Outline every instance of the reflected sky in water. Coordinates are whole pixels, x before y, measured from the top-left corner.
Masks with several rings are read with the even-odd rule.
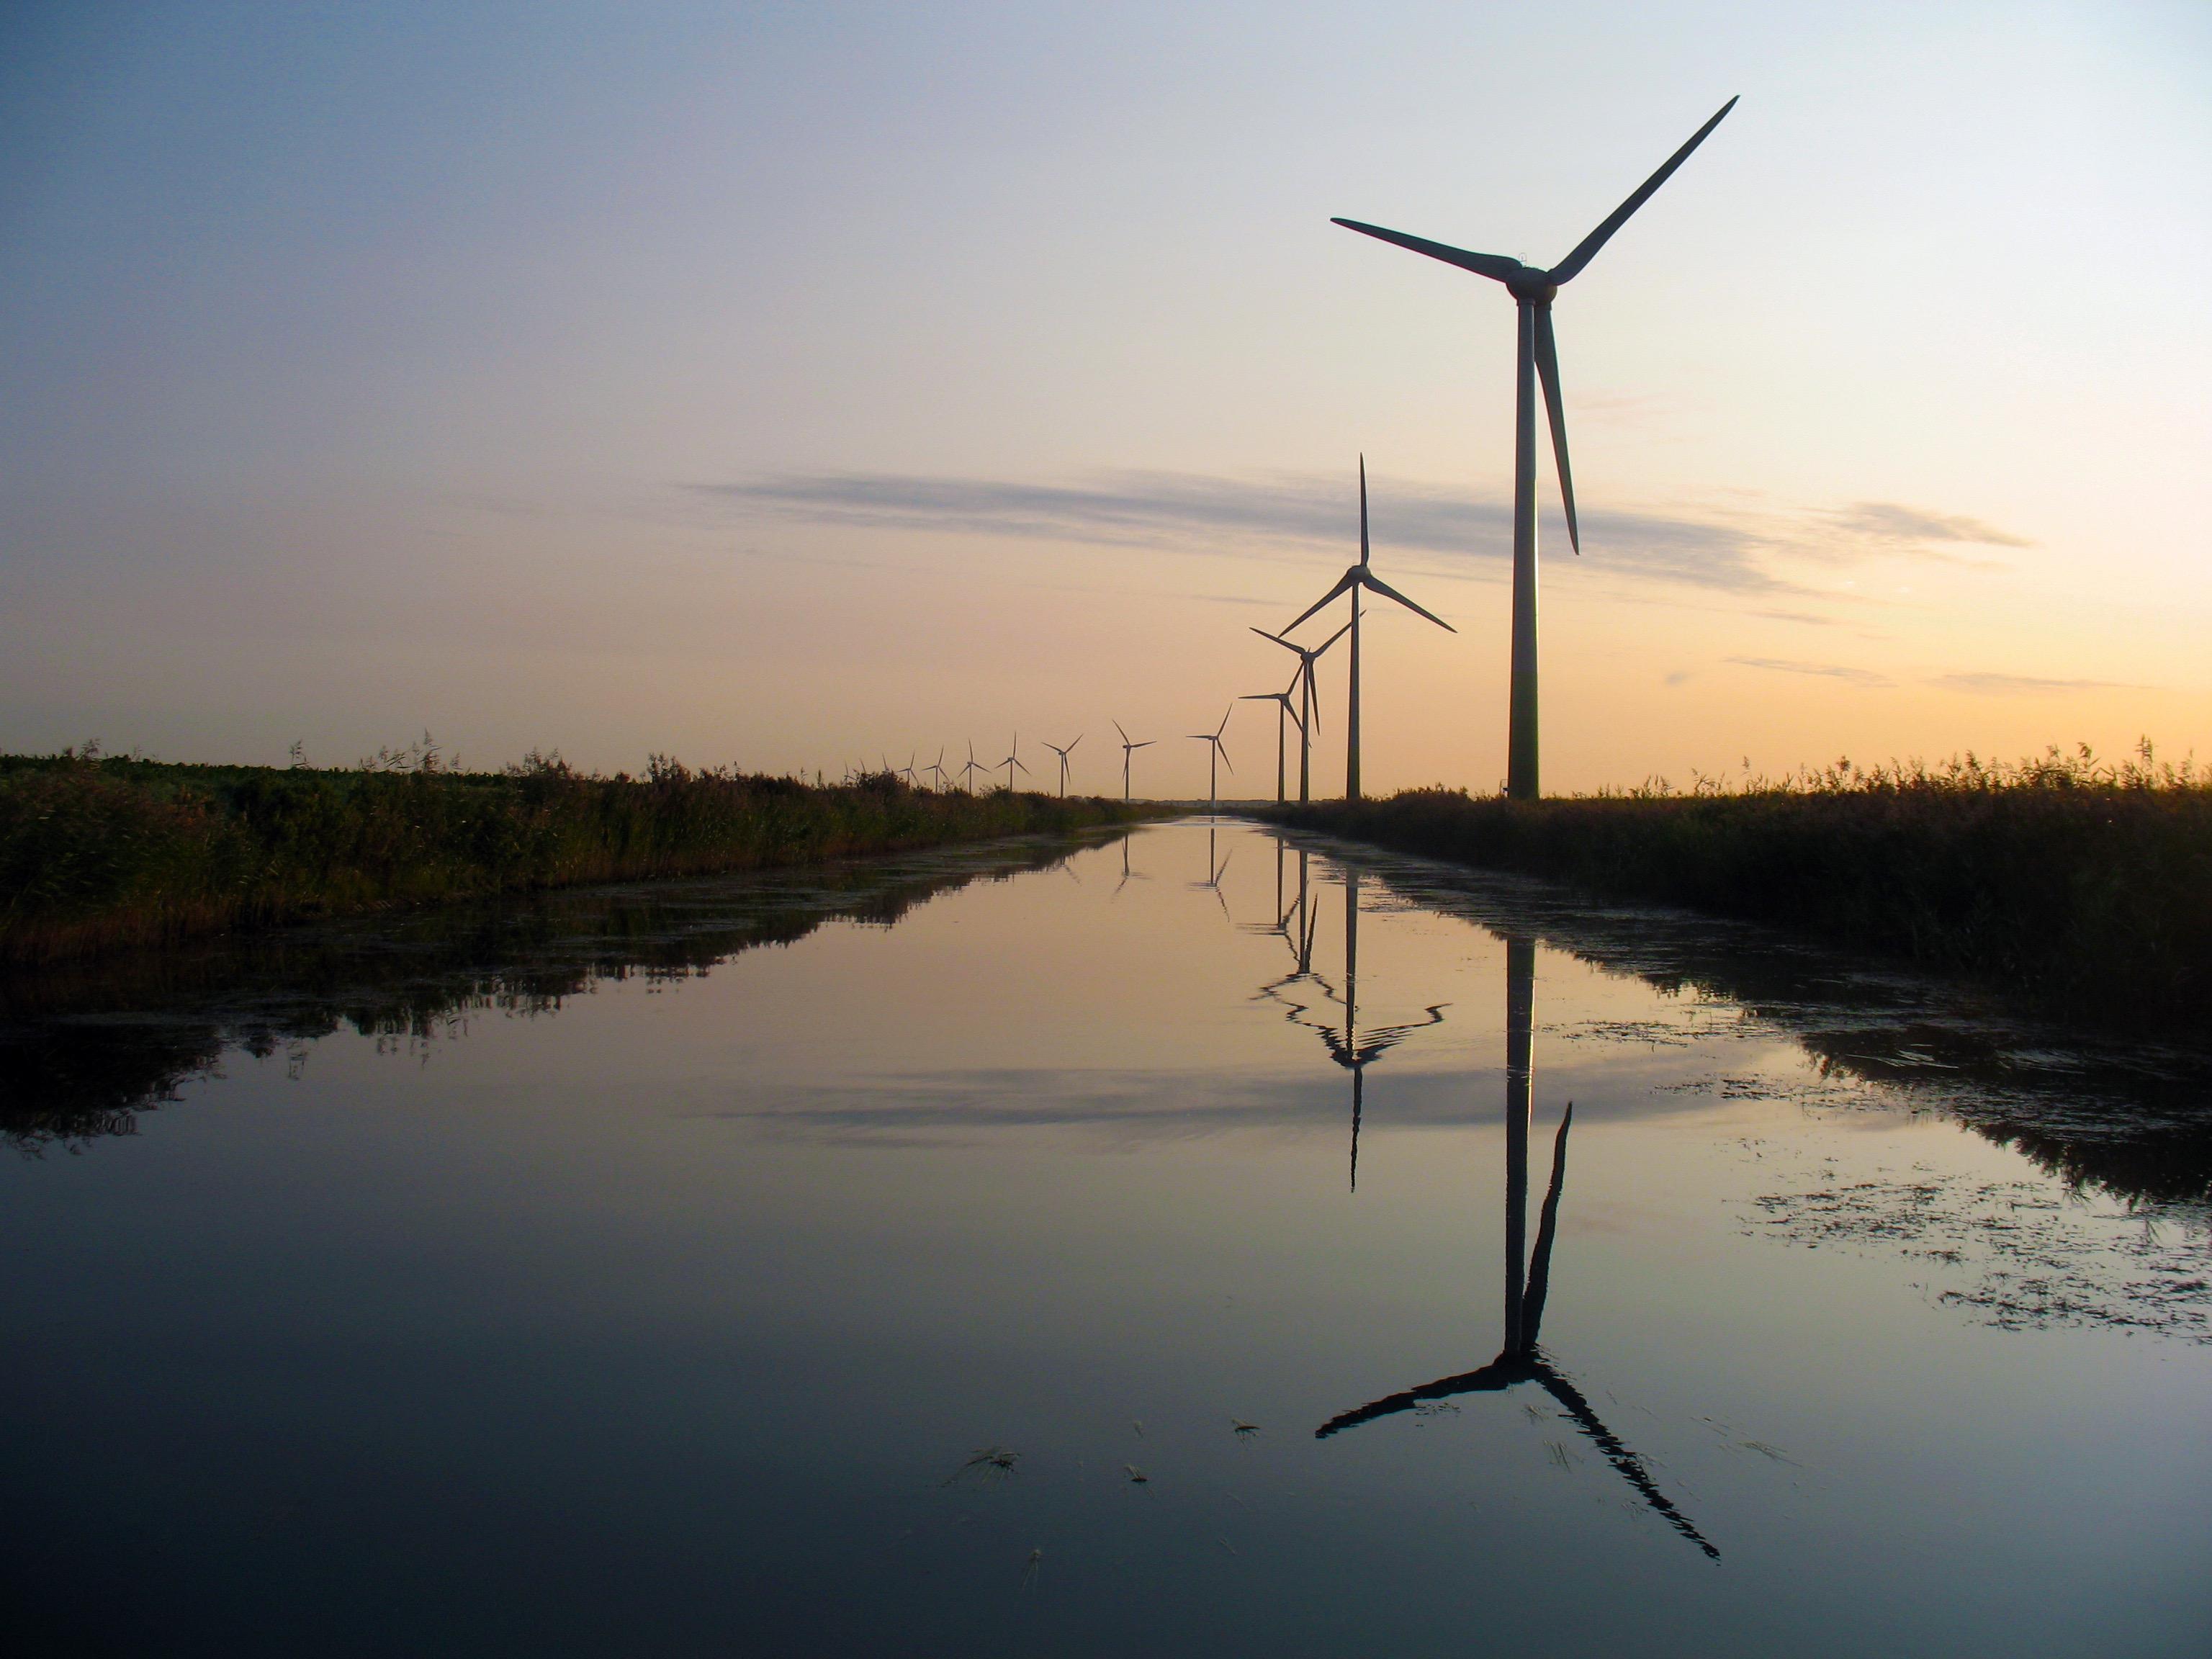
[[[1086,846],[964,849],[863,869],[557,895],[526,905],[309,931],[0,994],[5,1311],[4,1571],[36,1652],[1921,1653],[2200,1654],[2212,1635],[2206,1072],[2202,1060],[2025,1028],[1970,999],[1729,924],[1581,904],[1554,890],[1202,821]]]

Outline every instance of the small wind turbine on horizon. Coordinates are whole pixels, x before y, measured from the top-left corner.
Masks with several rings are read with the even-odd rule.
[[[1349,219],[1335,218],[1332,222],[1500,282],[1516,299],[1518,313],[1516,420],[1511,649],[1507,793],[1515,799],[1534,799],[1539,794],[1535,384],[1540,377],[1571,547],[1580,550],[1551,309],[1559,289],[1582,271],[1605,244],[1702,143],[1739,100],[1733,97],[1558,265],[1543,270],[1509,257],[1474,252]]]
[[[1302,744],[1300,802],[1310,799],[1310,755],[1312,735],[1319,730],[1319,700],[1314,667],[1319,658],[1351,630],[1350,622],[1319,646],[1310,648],[1255,626],[1250,630],[1295,653],[1299,659]]]
[[[946,787],[946,774],[942,764],[945,750],[941,745],[938,758],[924,769],[933,774],[933,789],[941,793]]]
[[[1285,741],[1287,723],[1296,723],[1301,733],[1302,746],[1305,740],[1305,726],[1293,706],[1291,691],[1302,686],[1303,674],[1295,672],[1291,688],[1282,691],[1263,694],[1247,694],[1237,700],[1271,702],[1278,705],[1278,791],[1276,799],[1279,804],[1285,800]]]
[[[1360,591],[1363,587],[1395,602],[1450,632],[1457,632],[1451,625],[1380,580],[1371,573],[1366,481],[1363,453],[1359,464],[1359,528],[1360,557],[1325,595],[1281,631],[1286,635],[1341,595],[1349,592],[1352,599],[1352,617],[1347,626],[1350,637],[1349,684],[1347,724],[1346,799],[1361,798]]]
[[[1054,752],[1059,760],[1059,795],[1064,799],[1066,793],[1069,774],[1069,757],[1074,747],[1079,744],[1083,734],[1079,734],[1066,746],[1054,745],[1047,741],[1045,746]]]
[[[1127,803],[1131,798],[1130,773],[1131,756],[1135,750],[1146,746],[1152,746],[1156,740],[1146,740],[1133,742],[1128,738],[1125,730],[1115,721],[1115,728],[1120,736],[1124,755],[1124,799]]]
[[[1235,707],[1232,701],[1219,726],[1212,733],[1186,734],[1193,739],[1207,742],[1210,745],[1209,757],[1209,814],[1215,812],[1218,798],[1218,766],[1226,763],[1233,774],[1233,764],[1228,761],[1222,737]]]
[[[958,769],[962,778],[963,789],[973,794],[973,775],[980,771],[988,775],[990,769],[982,766],[975,759],[972,739],[967,741],[968,758],[965,765]]]
[[[1030,775],[1030,769],[1018,758],[1018,731],[1014,733],[1012,750],[1008,757],[997,764],[1005,766],[1007,770],[1006,789],[1010,794],[1013,790],[1013,770],[1018,766],[1025,775]]]

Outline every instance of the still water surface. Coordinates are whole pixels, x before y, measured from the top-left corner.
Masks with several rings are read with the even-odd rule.
[[[1097,843],[941,852],[860,870],[560,895],[529,905],[299,932],[8,994],[0,1037],[2,1161],[0,1555],[15,1651],[57,1653],[2198,1655],[2212,1650],[2212,1309],[2204,1199],[2212,1155],[2204,1061],[2023,1028],[1954,994],[1735,926],[1584,904],[1549,888],[1203,821]]]

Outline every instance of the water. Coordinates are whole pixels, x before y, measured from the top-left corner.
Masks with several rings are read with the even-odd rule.
[[[0,1162],[2,1369],[0,1546],[13,1652],[217,1653],[2200,1654],[2212,1647],[2207,1067],[2187,1054],[2084,1045],[1932,988],[1741,927],[1580,903],[1551,889],[1202,822],[1082,847],[968,849],[865,871],[617,890],[231,944],[9,994],[0,1039],[0,1123],[26,1155]]]

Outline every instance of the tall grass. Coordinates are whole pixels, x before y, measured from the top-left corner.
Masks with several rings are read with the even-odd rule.
[[[51,757],[0,757],[0,961],[33,962],[236,927],[581,883],[715,873],[1080,827],[1135,816],[1119,802],[999,792],[981,795],[921,793],[886,775],[823,788],[787,778],[693,769],[655,756],[645,777],[586,775],[554,757],[535,756],[498,774],[454,772],[427,743],[342,769],[237,768],[168,764],[67,751]]]
[[[1680,793],[1660,780],[1630,792],[1520,803],[1430,787],[1383,800],[1269,809],[1285,819],[1418,854],[1565,879],[1614,896],[1654,899],[1773,922],[2006,985],[2069,1016],[2212,1039],[2212,771],[2158,763],[2146,744],[2134,759],[2113,764],[2084,749],[2004,764],[1967,757],[1932,767],[1914,763],[1863,769],[1849,762],[1733,789],[1708,779]]]

